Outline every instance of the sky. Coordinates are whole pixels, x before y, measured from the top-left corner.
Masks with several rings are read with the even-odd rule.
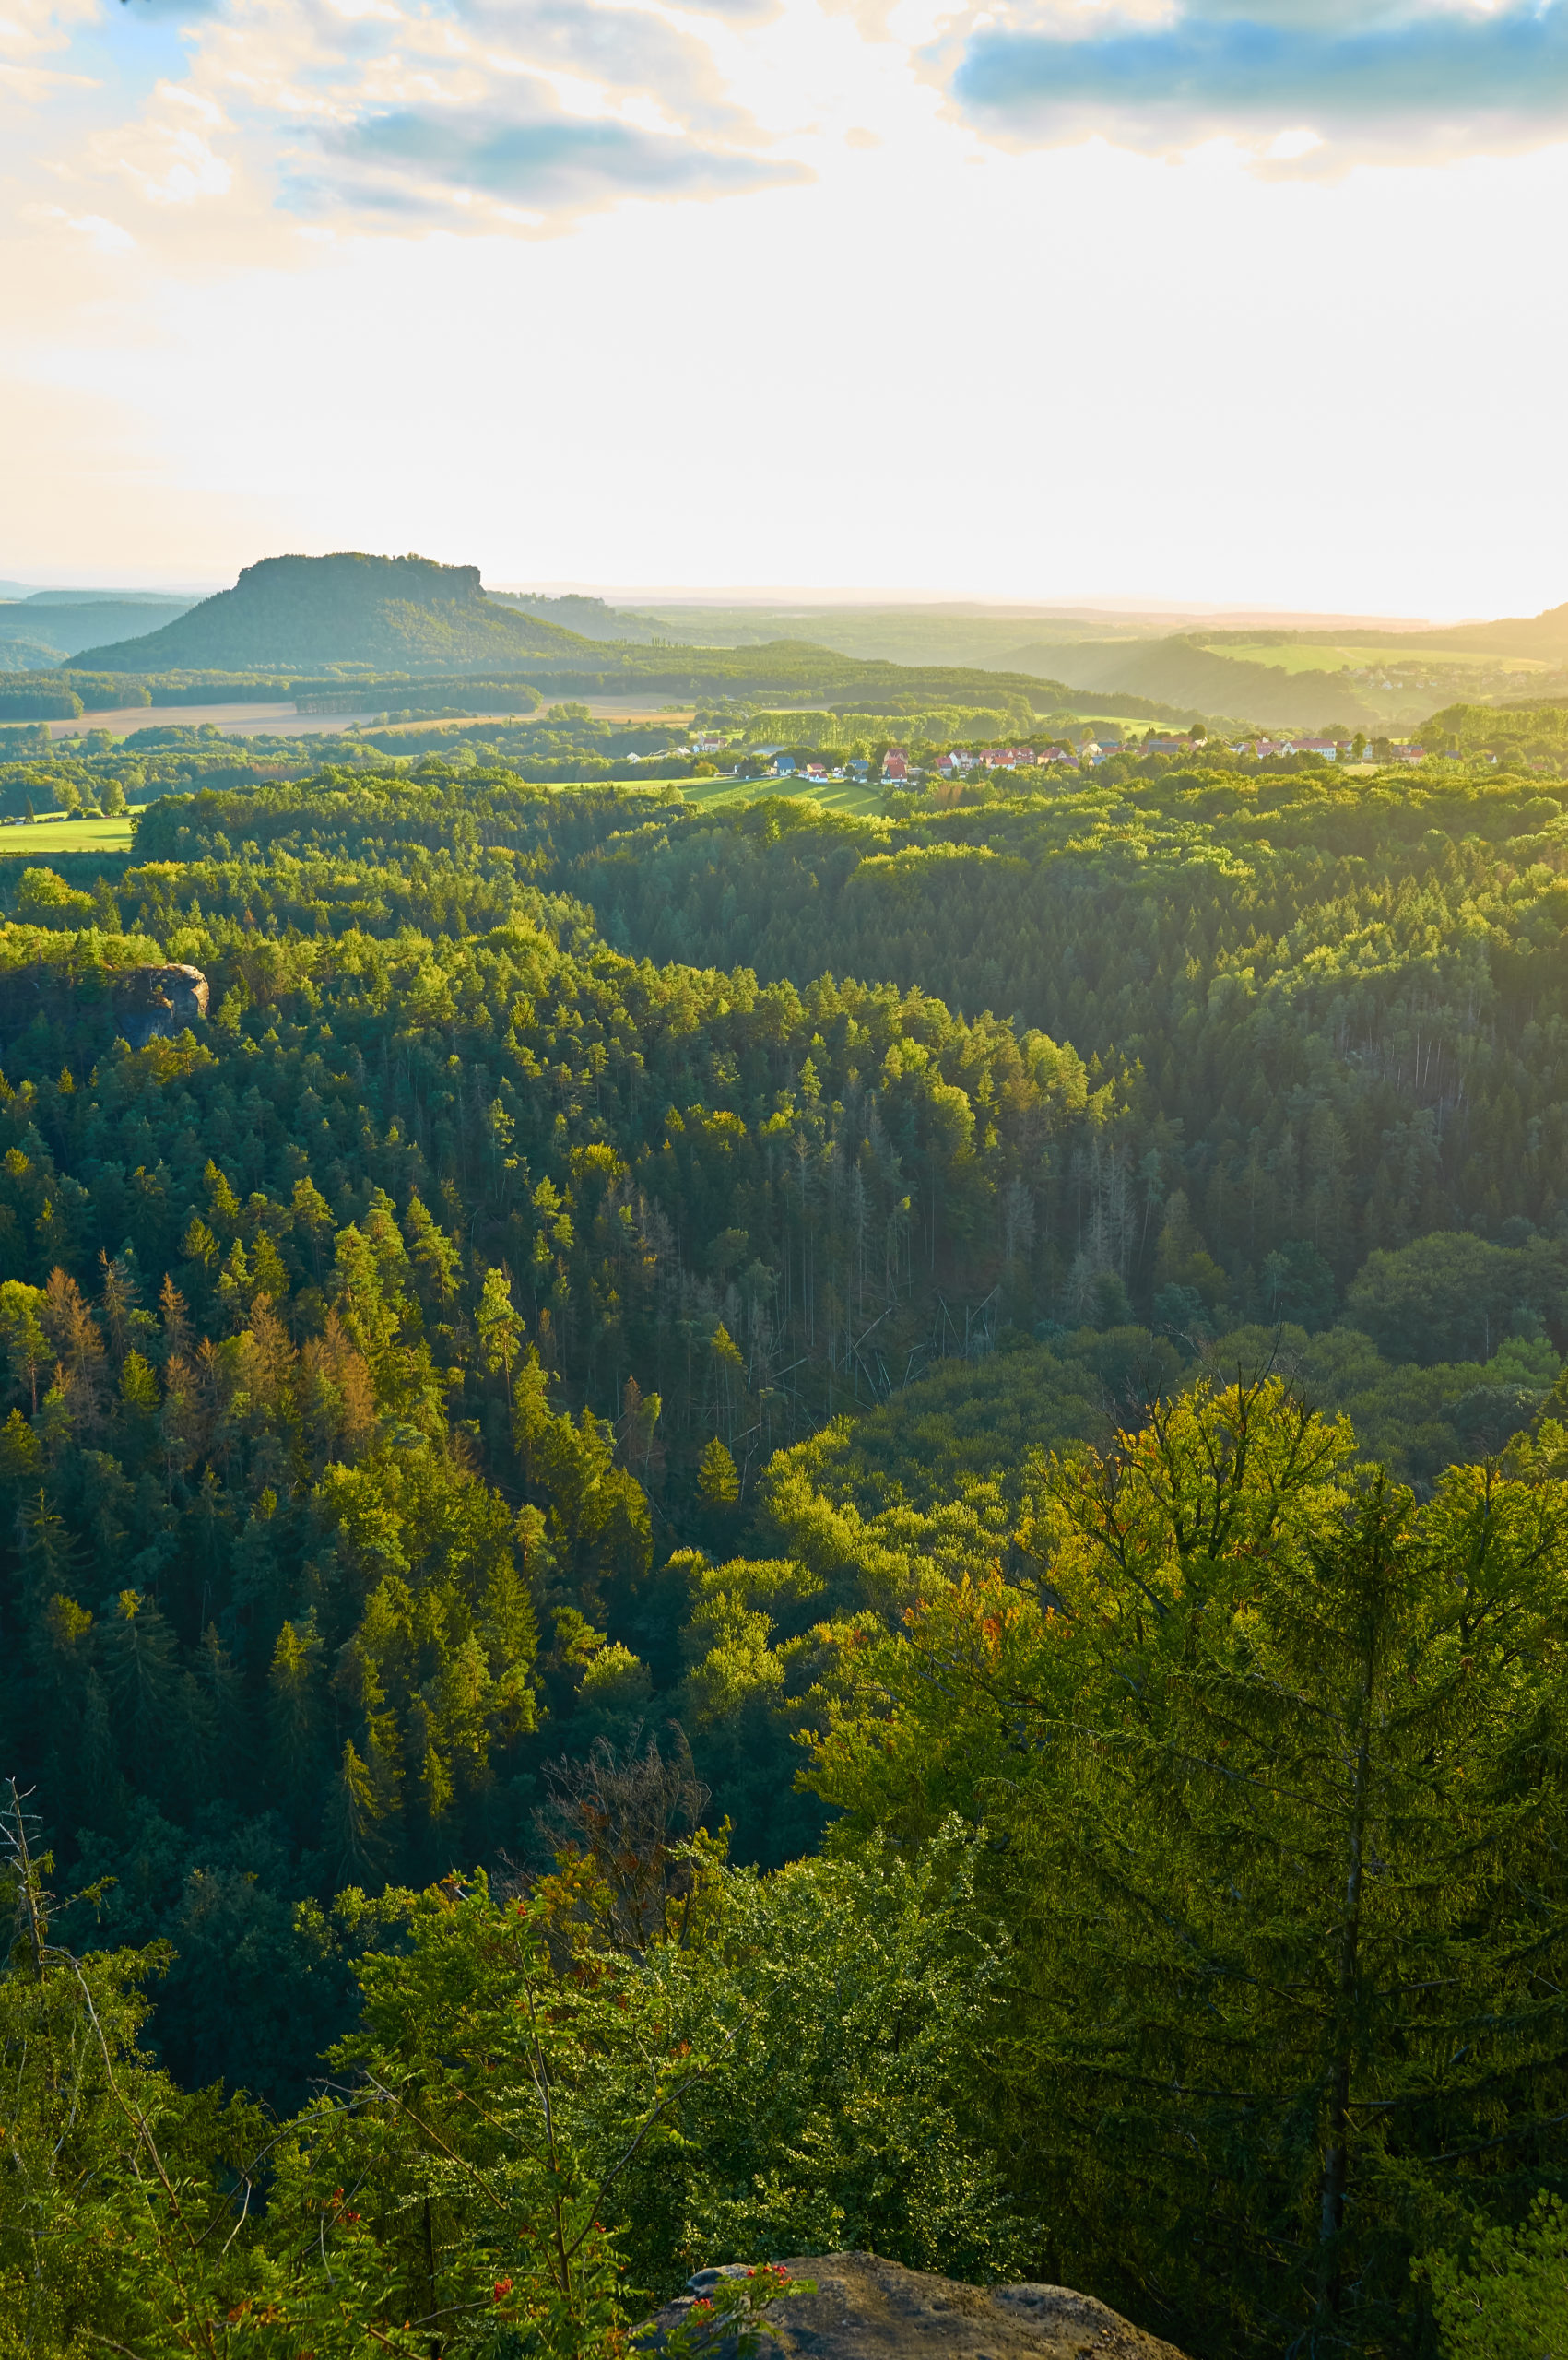
[[[1531,613],[1568,599],[1567,304],[1568,0],[0,0],[0,578],[213,588],[260,555],[358,547],[479,564],[491,586],[787,584],[1043,603],[1111,596],[1448,617]]]

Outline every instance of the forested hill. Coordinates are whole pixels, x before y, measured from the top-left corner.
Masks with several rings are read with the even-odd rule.
[[[0,1875],[16,1937],[1,1965],[0,2352],[333,2360],[615,2360],[641,2310],[705,2260],[857,2247],[964,2277],[1079,2284],[1208,2360],[1311,2347],[1357,2360],[1475,2360],[1475,2287],[1558,2288],[1568,2099],[1568,1699],[1561,1636],[1568,1563],[1568,784],[1478,762],[1399,773],[1132,761],[852,822],[779,800],[703,814],[664,788],[551,788],[493,765],[387,767],[366,750],[302,782],[163,796],[139,817],[134,856],[5,865],[0,978]],[[162,963],[200,968],[211,1002],[134,1049]]]
[[[269,558],[242,571],[234,589],[217,594],[155,631],[79,652],[77,669],[137,673],[215,668],[238,671],[344,664],[417,669],[523,665],[532,656],[560,652],[581,643],[561,627],[486,599],[477,568],[442,565],[418,557],[389,558],[343,553],[319,558]]]
[[[632,957],[731,969],[804,987],[827,972],[877,979],[1042,1029],[1117,1080],[1118,1122],[1099,1131],[1095,1177],[1060,1155],[1046,1159],[1061,1267],[1094,1245],[1145,1302],[1163,1203],[1180,1189],[1238,1308],[1269,1252],[1304,1235],[1346,1285],[1367,1253],[1436,1228],[1491,1229],[1511,1219],[1550,1230],[1568,1198],[1568,1110],[1553,1045],[1568,1008],[1561,926],[1568,829],[1562,783],[1497,772],[1340,778],[1322,768],[1250,775],[1148,764],[1148,775],[1087,777],[1072,793],[860,821],[780,800],[710,814],[666,795],[526,792],[483,773],[460,790],[478,841],[513,849],[534,880],[592,904],[606,939]],[[442,770],[432,762],[416,785],[320,797],[299,789],[161,805],[140,823],[142,847],[187,857],[248,835],[264,856],[349,853],[380,823],[438,831]]]

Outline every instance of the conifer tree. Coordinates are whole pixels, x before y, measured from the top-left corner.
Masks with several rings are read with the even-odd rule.
[[[705,1446],[699,1469],[699,1488],[703,1497],[714,1505],[732,1505],[738,1500],[740,1485],[737,1468],[731,1453],[718,1436],[714,1434]]]

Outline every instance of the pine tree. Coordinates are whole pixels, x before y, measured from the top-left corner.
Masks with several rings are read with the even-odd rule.
[[[503,1373],[510,1417],[512,1404],[512,1371],[521,1347],[524,1325],[513,1304],[510,1279],[505,1271],[493,1268],[486,1271],[475,1319],[485,1367],[490,1374]]]
[[[372,1775],[350,1740],[345,1742],[340,1764],[325,1813],[324,1833],[335,1886],[360,1884],[374,1876],[386,1848],[377,1830],[382,1808]]]
[[[133,1780],[153,1792],[167,1793],[174,1782],[169,1751],[181,1676],[174,1632],[155,1601],[135,1589],[122,1589],[113,1609],[103,1617],[100,1634],[102,1670],[123,1764]]]
[[[277,1639],[268,1673],[266,1709],[272,1775],[277,1791],[286,1797],[298,1824],[305,1824],[319,1796],[320,1747],[325,1723],[324,1699],[322,1693],[322,1648],[312,1615],[297,1622],[285,1621]]]
[[[732,1505],[738,1500],[740,1487],[738,1471],[733,1456],[717,1435],[712,1437],[703,1451],[699,1469],[699,1487],[703,1497],[715,1505]]]
[[[253,1734],[240,1670],[222,1643],[216,1625],[209,1622],[189,1659],[192,1680],[200,1702],[199,1714],[192,1717],[206,1755],[208,1785],[211,1790],[232,1798],[243,1794],[254,1772]]]
[[[421,1269],[443,1308],[454,1302],[461,1271],[461,1256],[455,1244],[438,1227],[416,1190],[410,1195],[406,1219],[411,1257]]]
[[[39,1316],[43,1300],[41,1291],[12,1279],[0,1283],[0,1341],[5,1349],[10,1390],[29,1401],[31,1415],[38,1411],[38,1372],[49,1363],[50,1345]]]

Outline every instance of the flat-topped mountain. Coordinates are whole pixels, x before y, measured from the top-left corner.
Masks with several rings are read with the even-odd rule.
[[[531,656],[566,651],[580,643],[577,634],[487,598],[477,567],[442,565],[417,556],[388,558],[355,552],[319,557],[284,556],[267,559],[242,570],[233,589],[217,594],[154,631],[83,650],[72,661],[80,669],[127,672],[302,668],[354,663],[397,670],[493,668],[525,665]]]

